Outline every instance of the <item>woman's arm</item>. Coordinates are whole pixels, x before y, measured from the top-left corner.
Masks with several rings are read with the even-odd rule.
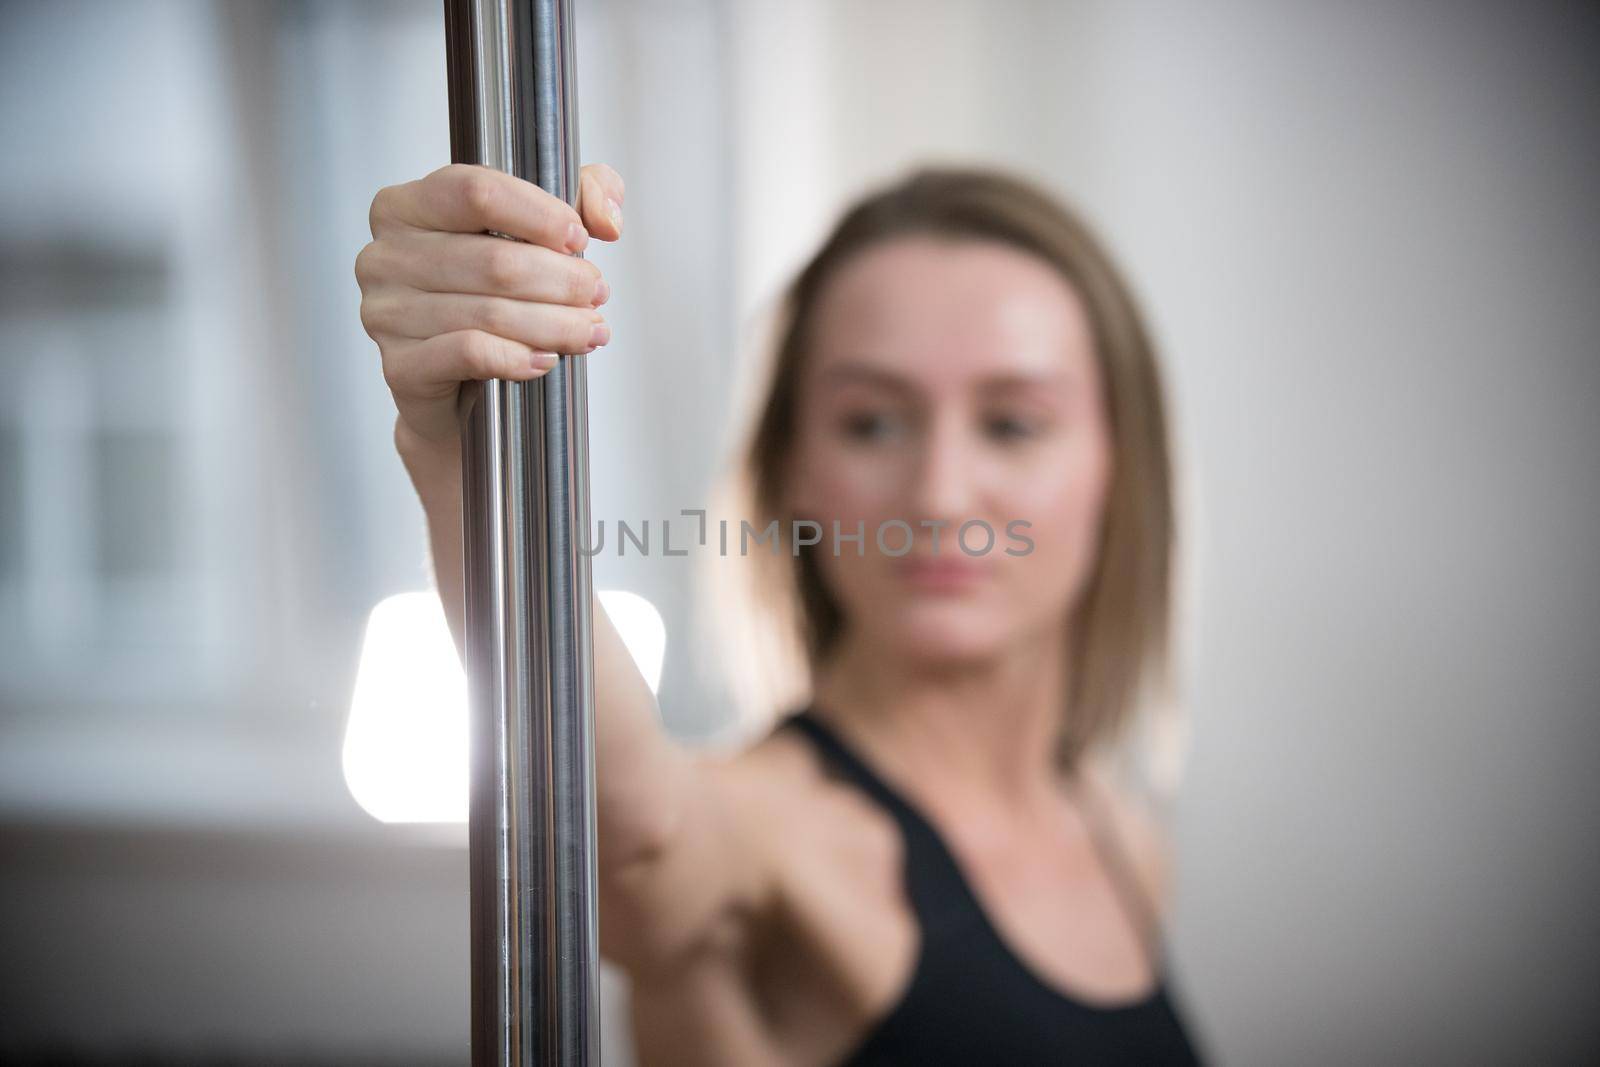
[[[671,739],[663,729],[656,699],[597,596],[592,600],[595,715],[598,877],[604,920],[599,927],[605,956],[630,968],[659,969],[702,940],[717,935],[720,921],[733,921],[762,894],[756,870],[757,850],[737,846],[745,832],[737,816],[749,806],[730,802],[737,787],[720,782],[712,760],[701,760]],[[398,419],[395,445],[424,505],[435,580],[458,653],[465,660],[463,540],[460,447],[442,447],[417,440]]]
[[[596,596],[593,605],[598,811],[601,860],[611,870],[657,852],[675,820],[672,806],[660,802],[671,795],[683,759],[681,751],[662,730],[655,697]],[[459,658],[465,663],[464,589],[461,448],[427,444],[411,434],[403,420],[396,420],[395,443],[424,507],[435,581]],[[629,773],[605,773],[623,768]]]
[[[754,805],[734,798],[743,788],[712,759],[700,757],[674,741],[664,730],[655,697],[596,596],[592,602],[598,856],[602,952],[627,968],[657,969],[723,931],[765,894],[766,878],[747,818]],[[375,241],[364,253],[368,266],[357,270],[363,286],[363,318],[385,352],[386,372],[400,409],[393,440],[425,511],[434,578],[459,656],[465,643],[461,451],[459,433],[453,432],[454,390],[443,388],[470,377],[415,328],[426,310],[435,333],[485,321],[481,310],[453,312],[439,301],[460,278],[499,279],[502,290],[526,294],[540,286],[492,267],[473,269],[472,257],[499,253],[509,242],[431,229],[445,218],[464,231],[507,230],[506,220],[521,220],[524,235],[540,230],[536,214],[573,210],[529,183],[503,175],[463,174],[449,167],[374,206],[374,219],[391,218],[400,232],[381,248],[388,226],[374,225]],[[598,207],[596,192],[621,195],[603,188],[604,175],[586,168],[581,216],[590,231],[607,240],[620,235],[619,219]],[[596,286],[556,280],[543,288],[588,296]],[[456,278],[426,278],[427,271],[453,264]],[[503,321],[521,322],[522,311],[506,310]],[[565,221],[557,220],[543,229],[562,234]],[[392,335],[383,327],[389,322],[408,324]],[[542,348],[542,339],[526,338],[518,343]],[[566,257],[544,261],[560,268]]]

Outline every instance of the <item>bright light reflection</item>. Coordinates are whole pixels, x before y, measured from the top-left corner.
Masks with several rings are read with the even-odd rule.
[[[349,791],[364,810],[385,823],[465,822],[468,806],[467,696],[465,679],[438,596],[430,591],[398,594],[381,601],[369,615],[343,749],[343,769]],[[600,601],[653,693],[658,689],[665,651],[665,627],[658,610],[643,596],[620,590],[600,591]]]

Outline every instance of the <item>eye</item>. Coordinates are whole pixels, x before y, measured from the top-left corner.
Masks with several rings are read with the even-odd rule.
[[[901,428],[901,420],[890,413],[879,411],[859,411],[847,415],[841,419],[841,428],[845,436],[851,440],[866,443],[871,443],[883,440],[891,436]]]
[[[1003,443],[1017,442],[1037,436],[1041,428],[1040,423],[1017,416],[1008,414],[993,416],[986,420],[985,428],[990,437]]]

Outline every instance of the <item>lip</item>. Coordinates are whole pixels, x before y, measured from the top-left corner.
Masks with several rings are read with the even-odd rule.
[[[970,588],[980,583],[988,576],[988,566],[974,561],[950,558],[913,558],[897,560],[899,573],[909,583],[924,590],[961,590]]]

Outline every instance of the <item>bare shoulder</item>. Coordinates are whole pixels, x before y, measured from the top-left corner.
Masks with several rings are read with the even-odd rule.
[[[775,730],[745,747],[730,751],[706,751],[695,754],[698,770],[747,825],[764,830],[789,816],[805,792],[817,784],[818,774],[814,759],[805,742],[790,731]]]
[[[810,741],[794,730],[777,729],[741,751],[708,766],[726,803],[740,810],[741,836],[758,854],[760,866],[768,873],[764,918],[791,921],[796,911],[829,910],[838,887],[845,887],[846,896],[857,901],[864,885],[894,888],[901,843],[893,821],[856,788],[834,777]]]
[[[893,821],[857,789],[836,779],[808,740],[792,730],[775,730],[741,750],[697,753],[697,777],[703,782],[701,818],[724,843],[716,851],[701,851],[700,858],[728,866],[744,870],[733,907],[723,909],[717,936],[699,943],[756,982],[761,957],[773,955],[776,945],[784,956],[835,952],[838,931],[847,930],[857,941],[871,932],[859,928],[859,918],[873,914],[861,908],[864,894],[893,900],[899,886],[900,839]],[[692,859],[678,865],[684,878],[704,880]]]
[[[808,739],[794,730],[778,729],[739,749],[695,752],[696,840],[717,843],[697,846],[673,859],[673,880],[653,883],[649,895],[655,901],[680,901],[719,881],[719,870],[737,867],[733,900],[689,924],[695,935],[670,938],[670,945],[635,955],[631,1001],[636,1041],[651,1048],[693,1050],[694,1063],[771,1063],[796,1062],[794,1049],[807,1049],[806,1061],[823,1063],[841,1026],[860,1024],[896,992],[884,986],[884,961],[897,959],[885,943],[907,961],[916,936],[900,900],[898,837],[893,822],[849,784],[836,780]]]
[[[737,768],[736,773],[748,774],[765,781],[776,779],[783,785],[799,785],[812,776],[816,768],[814,756],[808,743],[793,729],[775,728],[744,748],[723,758],[728,768]]]
[[[1118,784],[1102,767],[1091,767],[1084,772],[1083,781],[1099,811],[1103,813],[1129,859],[1146,897],[1164,914],[1169,906],[1172,889],[1172,862],[1170,834],[1165,821],[1155,807],[1134,792]]]
[[[773,834],[827,824],[827,815],[873,810],[871,805],[850,789],[831,779],[813,746],[794,730],[776,729],[739,751],[701,757],[702,772],[715,782],[717,791],[741,811],[746,825],[785,850],[783,839]]]
[[[673,824],[660,846],[629,865],[606,871],[602,854],[601,904],[607,920],[602,924],[602,951],[639,981],[651,976],[678,974],[690,964],[715,967],[737,959],[749,946],[752,933],[783,895],[785,825],[801,805],[806,775],[803,754],[778,738],[768,738],[743,749],[680,748],[673,769],[680,804]]]

